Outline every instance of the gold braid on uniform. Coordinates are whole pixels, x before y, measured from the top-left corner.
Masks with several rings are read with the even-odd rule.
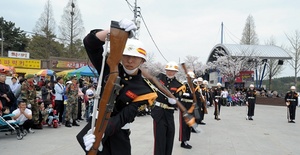
[[[144,80],[147,84],[153,91],[152,93],[148,93],[143,95],[141,95],[135,98],[132,102],[137,102],[147,100],[150,107],[151,106],[152,106],[155,100],[158,96],[156,93],[157,88],[147,79],[145,77]],[[141,109],[141,111],[145,109],[145,106],[141,106],[139,109],[140,111]]]

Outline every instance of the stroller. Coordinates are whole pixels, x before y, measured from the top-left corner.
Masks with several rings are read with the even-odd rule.
[[[12,117],[15,115],[13,114],[6,114],[8,115],[0,116],[0,132],[10,132],[12,135],[15,131],[17,135],[17,139],[20,140],[24,138],[22,137],[26,136],[22,134],[19,126],[17,121],[13,120],[5,120],[5,118]]]

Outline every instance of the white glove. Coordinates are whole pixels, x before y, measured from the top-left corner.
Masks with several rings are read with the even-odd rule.
[[[168,102],[173,105],[176,104],[176,99],[172,98],[168,98]]]
[[[91,129],[86,133],[88,134],[84,135],[83,139],[85,147],[85,150],[88,151],[90,150],[93,145],[94,141],[95,143],[95,138],[96,138],[94,134],[93,134]]]
[[[93,145],[94,141],[95,143],[96,138],[94,134],[93,135],[91,128],[83,138],[84,143],[85,147],[85,150],[88,151],[90,150]],[[104,150],[103,149],[102,141],[101,140],[98,150],[100,151]],[[104,135],[104,133],[102,137],[103,139]]]
[[[188,93],[183,93],[183,96],[189,97],[191,95]]]
[[[128,31],[135,30],[137,29],[137,27],[134,23],[134,22],[130,20],[125,18],[126,19],[122,19],[119,23],[120,28],[126,29],[124,30],[128,32],[130,32]]]

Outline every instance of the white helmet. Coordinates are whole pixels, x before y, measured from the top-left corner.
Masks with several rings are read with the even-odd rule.
[[[249,87],[251,88],[254,88],[254,85],[252,84],[251,83]]]
[[[193,82],[195,84],[197,84],[198,80],[196,79],[194,79]]]
[[[208,85],[208,81],[207,80],[203,80],[203,84]]]
[[[128,39],[126,43],[125,49],[124,50],[123,55],[133,56],[143,58],[145,61],[146,59],[146,51],[144,49],[144,45],[139,40],[133,39]]]
[[[201,77],[200,77],[196,80],[203,82],[203,78]]]
[[[296,87],[295,86],[291,86],[290,89],[292,90],[296,90]]]
[[[222,86],[222,84],[221,83],[217,83],[217,86]]]
[[[195,78],[195,75],[193,71],[188,71],[188,73],[187,73],[191,78]]]
[[[177,63],[173,61],[171,61],[167,63],[165,67],[165,70],[178,71],[179,68]]]

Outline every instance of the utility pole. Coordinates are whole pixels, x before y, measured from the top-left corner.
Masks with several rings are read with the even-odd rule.
[[[141,14],[140,10],[141,11],[140,7],[137,6],[137,0],[135,0],[134,13],[134,19],[133,19],[136,26],[137,26],[137,30],[135,32],[135,37],[137,40],[139,36],[140,22],[141,15],[140,12]]]
[[[71,15],[71,29],[70,44],[70,51],[72,55],[73,53],[73,30],[74,32],[73,27],[74,20],[73,22],[74,18],[74,13],[75,3],[74,5],[73,0],[72,1],[71,6],[72,8],[70,13]]]
[[[3,34],[3,30],[1,30],[1,57],[3,57],[3,40],[4,42]]]

